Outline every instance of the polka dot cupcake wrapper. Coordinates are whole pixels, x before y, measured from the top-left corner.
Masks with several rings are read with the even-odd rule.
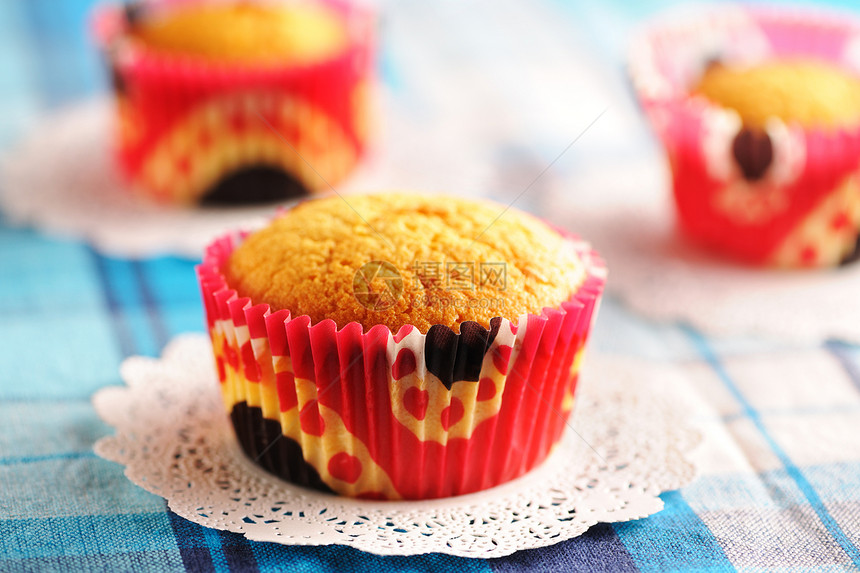
[[[640,101],[667,150],[680,225],[686,234],[699,242],[750,263],[784,267],[833,266],[854,252],[860,221],[860,187],[857,182],[860,165],[860,125],[831,130],[809,129],[772,119],[761,134],[744,129],[737,113],[688,92],[712,61],[743,65],[784,58],[812,58],[836,64],[850,73],[860,73],[860,24],[855,17],[813,10],[731,6],[721,6],[679,14],[649,27],[631,44],[629,70]]]
[[[588,266],[587,279],[570,299],[556,308],[545,308],[540,315],[525,314],[515,323],[498,317],[487,330],[476,323],[463,323],[459,333],[437,325],[424,334],[409,324],[395,334],[380,324],[365,332],[359,323],[349,323],[339,330],[331,319],[312,325],[309,316],[292,317],[288,310],[273,311],[230,290],[220,270],[242,235],[221,237],[210,246],[198,271],[223,397],[241,445],[248,456],[264,468],[289,481],[347,496],[380,499],[425,499],[464,494],[492,487],[520,476],[542,462],[560,438],[572,408],[581,357],[604,286],[606,271],[600,258],[583,243],[577,243]]]
[[[332,0],[325,1],[346,26],[348,42],[336,55],[313,64],[250,64],[209,62],[187,56],[158,53],[127,39],[128,13],[117,6],[102,8],[94,14],[94,32],[110,68],[116,101],[115,135],[117,160],[132,189],[162,203],[193,204],[205,199],[232,202],[288,198],[287,193],[299,194],[321,190],[342,180],[358,162],[366,146],[372,43],[372,17],[362,9]],[[146,10],[170,9],[164,2],[146,3]],[[256,195],[247,195],[251,187]]]

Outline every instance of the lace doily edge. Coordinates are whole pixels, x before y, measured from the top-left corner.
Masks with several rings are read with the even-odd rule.
[[[573,507],[585,506],[585,512],[595,511],[599,514],[618,511],[609,519],[580,514],[565,530],[548,537],[531,537],[525,542],[502,547],[495,543],[487,547],[471,545],[458,547],[449,540],[447,544],[420,550],[389,540],[385,544],[375,536],[360,535],[347,538],[345,533],[337,531],[319,531],[320,521],[305,520],[308,529],[317,529],[317,534],[284,537],[283,543],[293,545],[347,545],[363,551],[380,555],[416,555],[430,553],[443,553],[468,557],[484,558],[508,555],[522,549],[544,547],[579,536],[595,524],[631,521],[652,515],[663,508],[663,502],[658,496],[663,492],[678,489],[692,481],[696,473],[695,464],[688,454],[701,442],[702,434],[693,424],[671,423],[675,431],[659,455],[669,461],[665,466],[671,470],[665,474],[650,478],[654,482],[647,487],[638,486],[636,480],[621,479],[634,494],[633,498],[615,494],[610,486],[596,493],[611,495],[623,505],[621,511],[599,505],[588,509],[589,496],[577,500]],[[155,487],[133,467],[134,451],[134,429],[125,429],[119,425],[116,410],[109,407],[113,400],[128,400],[116,394],[130,395],[141,383],[127,378],[127,364],[123,364],[124,386],[113,386],[99,390],[93,397],[93,403],[100,416],[117,430],[117,434],[99,439],[94,448],[99,456],[124,466],[124,473],[128,479],[146,490],[167,500],[169,508],[182,517],[204,526],[240,533],[252,540],[275,542],[270,529],[229,520],[218,524],[201,523],[200,516],[188,509],[211,500],[205,496],[191,500],[169,495],[159,487]],[[522,477],[487,491],[460,497],[420,502],[376,502],[329,496],[336,514],[340,505],[344,505],[342,513],[347,516],[346,504],[363,504],[368,507],[390,508],[399,503],[431,503],[451,506],[451,501],[462,502],[467,498],[506,488],[511,499],[510,489],[542,471],[543,465]],[[141,365],[158,366],[161,361],[171,362],[182,356],[186,339],[190,345],[194,338],[206,338],[201,335],[185,335],[172,340],[159,359],[136,357],[126,363],[137,362]],[[230,462],[241,461],[242,471],[250,471],[267,482],[276,479],[244,457],[237,444],[231,441],[232,452],[222,452]],[[672,405],[666,396],[647,394],[649,400],[663,405],[670,418],[677,421],[682,418],[681,409]],[[279,481],[279,485],[294,488],[300,497],[315,497],[320,494]],[[631,499],[635,499],[634,512],[629,505]],[[529,489],[527,480],[523,491]],[[327,534],[341,536],[327,538]],[[131,455],[121,453],[130,451]]]

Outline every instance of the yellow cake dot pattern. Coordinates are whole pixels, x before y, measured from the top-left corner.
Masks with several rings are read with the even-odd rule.
[[[829,194],[782,242],[770,260],[770,265],[787,268],[835,266],[855,248],[860,221],[860,185],[857,174],[851,174],[845,178],[834,192]]]
[[[310,191],[324,189],[341,180],[357,161],[359,151],[340,126],[321,111],[306,102],[283,94],[262,91],[231,93],[212,99],[197,106],[161,137],[145,159],[140,172],[141,183],[156,199],[183,204],[194,204],[223,177],[240,168],[261,165],[279,167],[297,178]]]
[[[294,377],[297,404],[281,412],[275,377],[280,373],[293,374],[290,357],[279,356],[273,359],[266,339],[253,339],[256,362],[264,369],[260,383],[248,380],[243,373],[230,365],[222,350],[225,339],[232,348],[237,349],[250,340],[247,327],[238,327],[221,320],[211,331],[215,356],[222,360],[226,376],[221,385],[222,398],[228,413],[235,404],[245,401],[249,406],[261,408],[264,418],[279,421],[283,434],[301,446],[305,460],[316,469],[324,483],[337,493],[354,497],[367,492],[384,495],[386,499],[399,499],[400,495],[393,486],[386,472],[376,464],[365,445],[350,434],[339,415],[333,410],[319,403],[318,387],[311,381]],[[354,479],[346,480],[337,478],[330,470],[331,460],[344,455],[356,458],[360,463],[355,466],[361,469]],[[319,416],[322,432],[318,435],[304,431],[301,420],[302,415]]]
[[[569,382],[565,390],[561,408],[561,413],[566,416],[574,409],[576,382],[577,382],[584,353],[584,346],[577,351],[577,352],[570,370]]]
[[[138,111],[129,101],[127,97],[118,94],[116,99],[117,113],[117,139],[121,148],[130,148],[136,146],[139,142],[145,130],[145,127]]]
[[[507,372],[501,372],[494,363],[493,356],[497,348],[504,346],[512,347],[516,337],[509,323],[505,323],[484,357],[481,373],[481,379],[477,382],[454,383],[448,392],[439,379],[427,370],[423,363],[417,365],[417,369],[388,386],[393,413],[398,420],[422,441],[434,441],[444,445],[452,438],[470,438],[474,430],[479,424],[497,414],[500,410]],[[413,341],[418,355],[423,355],[423,337],[414,329],[402,342],[399,348],[408,348]],[[417,392],[426,397],[426,406],[417,412],[408,408],[408,394]],[[459,417],[461,406],[463,415]]]

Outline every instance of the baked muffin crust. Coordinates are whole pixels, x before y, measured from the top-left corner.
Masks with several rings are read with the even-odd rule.
[[[346,42],[346,33],[342,24],[330,9],[316,4],[287,4],[234,1],[228,2],[194,4],[182,7],[174,7],[161,14],[144,15],[133,27],[131,36],[150,49],[161,52],[187,55],[228,62],[277,62],[287,59],[291,61],[309,61],[322,59],[339,51]]]
[[[740,116],[744,124],[750,127],[763,128],[769,118],[775,117],[787,122],[797,122],[805,127],[837,127],[841,125],[853,125],[860,122],[860,79],[833,65],[812,60],[796,59],[772,61],[748,67],[740,67],[718,64],[710,66],[705,72],[693,91],[724,107],[735,110]]]
[[[381,323],[396,333],[402,325],[411,324],[424,332],[437,323],[458,331],[460,323],[474,321],[489,329],[491,319],[498,316],[515,321],[524,313],[540,313],[543,307],[556,307],[570,298],[584,280],[586,269],[572,242],[539,220],[512,208],[505,212],[503,204],[450,197],[397,193],[375,195],[332,197],[304,202],[246,239],[233,253],[223,269],[228,285],[256,303],[268,303],[273,310],[289,309],[293,316],[308,315],[314,323],[331,318],[339,327],[356,320],[366,329]],[[371,291],[381,293],[397,285],[397,278],[384,270],[394,268],[400,277],[400,297],[391,296],[390,306],[369,304],[355,292],[369,285]],[[390,263],[381,267],[373,261]]]

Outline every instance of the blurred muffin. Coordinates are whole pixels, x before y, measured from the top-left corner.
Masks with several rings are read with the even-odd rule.
[[[385,499],[422,499],[469,493],[513,479],[541,462],[561,436],[571,409],[581,356],[606,276],[602,262],[583,242],[557,232],[524,213],[510,211],[494,222],[504,207],[487,202],[409,194],[351,196],[348,204],[338,197],[305,202],[274,220],[267,228],[235,241],[227,236],[212,245],[198,270],[224,399],[243,449],[261,466],[287,480],[344,495]]]
[[[782,267],[829,267],[857,258],[860,227],[860,186],[856,177],[860,161],[860,81],[850,64],[852,46],[860,30],[853,19],[835,19],[817,12],[803,15],[733,7],[701,15],[701,19],[653,27],[638,45],[642,55],[632,56],[631,71],[640,96],[669,153],[680,224],[687,235],[711,248],[752,264]],[[709,34],[702,33],[703,22],[714,22]]]
[[[860,123],[860,79],[838,67],[823,61],[796,59],[785,59],[765,62],[760,64],[735,67],[718,63],[708,66],[693,92],[704,96],[713,102],[738,113],[744,126],[764,131],[768,120],[775,118],[787,123],[796,122],[806,128],[836,128]]]
[[[340,181],[356,165],[365,147],[370,40],[367,14],[334,2],[269,2],[188,0],[184,2],[152,2],[135,4],[133,9],[106,8],[96,14],[96,33],[111,67],[117,108],[117,143],[119,163],[135,190],[160,202],[185,205],[274,201],[316,192]]]

